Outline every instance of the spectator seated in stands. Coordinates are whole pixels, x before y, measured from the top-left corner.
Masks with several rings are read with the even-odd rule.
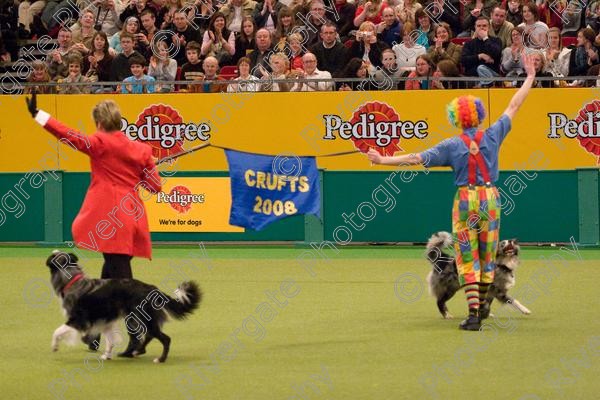
[[[523,22],[522,7],[521,0],[507,0],[507,7],[506,20],[511,23],[515,26],[517,26]]]
[[[216,12],[211,17],[208,28],[204,33],[201,49],[201,56],[211,56],[216,58],[220,65],[229,65],[232,58],[235,53],[235,37],[234,32],[229,31],[225,25],[225,18],[222,13]]]
[[[57,82],[62,85],[57,87],[60,94],[89,94],[91,90],[90,81],[89,79],[82,75],[82,63],[83,59],[79,53],[75,52],[69,54],[67,61],[68,69],[69,73],[67,77],[63,79],[59,79]],[[76,84],[80,84],[82,83],[87,83],[87,85],[73,85]]]
[[[278,15],[282,8],[287,6],[281,2],[277,0],[264,0],[258,4],[254,10],[253,16],[255,21],[258,28],[264,28],[268,30],[271,35],[274,32],[278,22]]]
[[[456,44],[451,42],[452,36],[452,32],[450,27],[446,22],[442,22],[435,27],[435,37],[434,44],[428,50],[428,55],[431,60],[435,64],[442,60],[452,60],[457,66],[459,65],[462,51],[462,46]]]
[[[457,66],[453,61],[447,59],[445,60],[441,60],[437,65],[436,70],[433,74],[434,78],[447,77],[453,77],[457,78],[461,76],[459,70]],[[466,83],[459,81],[444,81],[437,79],[433,79],[431,83],[433,88],[438,89],[466,89]]]
[[[140,42],[140,38],[144,36],[140,31],[140,25],[139,21],[137,17],[131,16],[125,22],[122,30],[110,37],[109,42],[109,47],[113,50],[115,54],[121,53],[122,49],[120,43],[120,37],[123,32],[131,34],[134,40],[134,49],[138,52],[143,55],[147,52],[147,46]]]
[[[72,35],[73,49],[78,50],[82,55],[86,55],[91,50],[91,41],[93,36],[96,31],[94,28],[94,13],[88,9],[83,11],[78,22],[70,28]]]
[[[544,77],[548,78],[553,76],[551,73],[544,71],[545,65],[544,66],[545,61],[544,57],[541,51],[537,51],[533,53],[532,52],[531,57],[533,61],[536,73],[536,78],[540,77]],[[540,80],[535,80],[532,87],[539,88],[550,88],[554,87],[554,80],[546,80],[542,81]],[[519,75],[519,77],[525,77],[528,75],[524,72]],[[519,81],[517,86],[521,87],[524,81]]]
[[[585,25],[591,28],[596,32],[600,32],[600,0],[594,0],[590,2],[589,1],[588,6],[585,10]]]
[[[497,4],[497,0],[474,0],[465,4],[462,24],[463,30],[457,37],[471,37],[474,30],[475,32],[475,25],[477,20],[481,15],[489,19],[491,16],[494,8]]]
[[[92,41],[93,50],[90,53],[84,60],[84,66],[85,76],[94,82],[105,82],[110,81],[111,77],[112,63],[114,58],[109,51],[108,40],[106,35],[103,31],[99,31],[94,34]],[[96,85],[91,88],[94,93],[100,93],[113,90],[110,88],[99,85]]]
[[[475,35],[473,39],[465,43],[461,55],[461,63],[465,71],[465,76],[494,77],[499,76],[499,70],[502,48],[501,39],[488,36],[489,26],[489,20],[485,17],[479,16],[475,24]],[[481,86],[487,86],[491,85],[492,81],[481,81]]]
[[[144,74],[144,69],[146,62],[143,57],[135,56],[129,59],[129,63],[132,76],[125,78],[121,87],[121,93],[126,94],[134,94],[155,93],[155,84],[154,86],[155,79],[151,76]]]
[[[148,71],[148,75],[152,77],[157,81],[167,82],[171,82],[175,80],[177,72],[177,62],[173,59],[169,57],[168,46],[165,41],[159,41],[153,46]],[[155,85],[156,92],[165,93],[172,92],[174,88],[173,84],[165,83],[160,83]]]
[[[256,40],[256,49],[251,52],[248,56],[251,61],[251,74],[260,79],[263,75],[263,70],[269,72],[271,68],[269,58],[274,52],[272,47],[271,36],[267,29],[262,28],[257,31],[255,36]]]
[[[137,37],[139,43],[149,49],[152,43],[155,43],[154,36],[158,31],[156,24],[156,18],[155,11],[147,7],[140,15],[140,20],[143,28]],[[145,54],[148,55],[148,53]]]
[[[322,0],[312,0],[310,3],[310,10],[303,21],[306,29],[306,37],[303,43],[306,48],[309,48],[318,43],[320,29],[325,23],[330,22],[327,18],[326,11],[331,11],[333,7],[326,6]]]
[[[398,18],[403,24],[410,23],[415,27],[417,23],[415,16],[417,10],[422,9],[422,5],[416,0],[405,0],[399,4],[395,7],[395,11]]]
[[[24,94],[32,93],[35,88],[38,94],[56,94],[55,86],[47,85],[50,83],[51,79],[48,69],[47,64],[40,60],[36,60],[31,63],[31,68],[29,76],[26,81],[31,84],[36,84],[33,86],[26,86],[24,90]]]
[[[92,26],[96,30],[100,30],[106,33],[108,38],[118,32],[121,25],[119,17],[125,7],[125,6],[121,0],[94,0],[92,1],[82,1],[82,12],[91,12],[92,16]],[[74,41],[77,42],[78,40],[77,34],[74,31]],[[76,23],[71,29],[76,29],[79,27]]]
[[[431,22],[429,15],[422,8],[415,13],[415,17],[417,21],[417,31],[419,35],[416,39],[416,43],[422,46],[427,50],[434,42],[435,32],[434,27]]]
[[[353,3],[346,0],[335,0],[335,9],[326,9],[326,17],[331,23],[335,22],[340,39],[342,43],[350,39],[350,32],[355,29],[354,23],[354,19],[356,12],[356,5]],[[320,66],[318,67],[323,70],[324,69]],[[316,59],[319,59],[318,54]],[[322,33],[322,26],[320,31]]]
[[[127,77],[131,75],[129,64],[129,58],[136,56],[144,57],[140,53],[134,50],[134,39],[132,35],[126,32],[122,32],[120,38],[122,52],[115,57],[112,63],[111,70],[111,81],[123,81]]]
[[[585,76],[590,67],[600,63],[598,48],[594,44],[596,33],[590,28],[584,28],[579,31],[577,37],[577,48],[571,51],[570,61],[569,76]],[[585,81],[575,81],[568,86],[580,86],[584,85]]]
[[[376,90],[376,86],[371,83],[369,73],[369,64],[360,58],[356,57],[351,59],[350,59],[346,66],[337,77],[341,79],[345,78],[350,79],[361,79],[358,81],[342,81],[335,84],[338,91],[369,90]]]
[[[65,78],[68,74],[68,68],[66,64],[63,60],[67,55],[73,44],[71,31],[64,27],[58,32],[57,44],[58,42],[58,47],[50,52],[47,57],[48,70],[53,81],[61,78]]]
[[[272,34],[272,40],[274,44],[275,42],[275,47],[278,51],[282,51],[287,39],[289,35],[295,32],[299,34],[300,28],[295,21],[295,17],[292,10],[287,7],[283,7],[278,14],[277,25],[275,30]]]
[[[545,23],[539,20],[539,10],[535,3],[536,2],[527,2],[522,6],[523,22],[517,26],[524,27],[525,39],[524,45],[531,49],[543,49],[547,47],[547,36],[549,28]]]
[[[184,64],[181,69],[181,74],[182,80],[191,81],[202,80],[204,77],[204,72],[200,58],[201,47],[199,43],[192,41],[187,44],[185,52],[186,52],[187,63]],[[195,89],[188,85],[188,90],[192,91]]]
[[[255,39],[256,29],[256,25],[252,17],[244,17],[242,21],[242,31],[236,36],[235,45],[235,53],[233,57],[232,62],[237,64],[238,60],[243,57],[246,57],[252,52],[256,45]]]
[[[405,90],[425,90],[431,88],[431,80],[435,67],[430,58],[426,55],[419,55],[416,60],[416,69],[409,74],[407,78],[418,78],[413,80],[407,80],[405,86]]]
[[[512,45],[502,50],[501,72],[507,77],[519,76],[525,71],[524,66],[525,49],[523,43],[523,37],[524,29],[521,27],[517,27],[512,29],[511,36]],[[512,82],[505,81],[503,86],[512,87],[517,86],[517,81]]]
[[[303,69],[299,71],[297,78],[302,79],[312,79],[316,82],[297,82],[292,89],[292,91],[329,91],[333,90],[333,82],[331,81],[332,77],[328,71],[321,71],[317,69],[317,60],[315,55],[311,53],[307,53],[302,57]]]
[[[242,23],[245,18],[249,17],[253,19],[252,16],[257,4],[254,0],[232,0],[225,3],[219,10],[224,15],[226,22],[226,26],[229,31],[237,33],[241,33],[243,27]]]
[[[364,4],[357,7],[354,20],[354,27],[360,27],[365,22],[370,22],[376,25],[383,21],[382,17],[382,13],[385,8],[387,8],[387,3],[381,0],[372,0],[364,2]]]
[[[545,63],[545,71],[550,73],[556,77],[564,77],[569,75],[569,62],[572,49],[562,46],[562,37],[559,28],[554,27],[549,29],[548,38],[548,48],[544,49]]]
[[[262,79],[261,91],[285,92],[289,92],[294,84],[295,83],[287,80],[291,77],[295,77],[295,74],[290,77],[289,66],[289,59],[285,53],[280,52],[273,54],[270,58],[271,73],[262,65],[259,65],[258,68],[261,72]],[[281,82],[272,82],[275,80],[281,80]]]
[[[387,46],[391,48],[394,45],[401,42],[402,25],[395,15],[394,9],[390,7],[386,7],[382,12],[382,17],[383,21],[376,25],[377,39],[387,44]]]
[[[337,41],[337,29],[335,24],[331,22],[328,22],[322,25],[320,33],[321,40],[309,49],[317,58],[317,68],[322,71],[327,71],[334,75],[338,74],[345,66],[348,60],[348,49],[341,43]]]
[[[375,25],[371,22],[366,21],[362,23],[356,35],[356,40],[352,45],[349,52],[350,57],[357,57],[362,59],[370,64],[370,68],[374,71],[374,67],[381,67],[381,55],[383,50],[388,47],[384,42],[377,40],[375,29]]]
[[[250,59],[247,57],[243,57],[239,59],[237,65],[238,73],[238,77],[233,80],[238,82],[228,84],[227,92],[255,92],[259,91],[260,87],[259,80],[258,78],[250,74]]]
[[[186,62],[186,49],[187,43],[194,41],[201,44],[202,40],[199,31],[193,28],[190,24],[186,12],[182,10],[174,11],[173,18],[173,24],[168,29],[169,33],[166,39],[167,43],[173,43],[170,46],[173,50],[171,57],[175,59],[180,67]]]
[[[563,13],[559,16],[558,21],[563,22],[562,29],[561,33],[563,37],[576,37],[578,32],[582,27],[582,23],[581,14],[583,12],[581,3],[576,1],[572,1],[567,4],[565,9]],[[556,11],[551,9],[550,10],[551,15],[556,16]]]
[[[138,20],[141,20],[141,15],[144,10],[151,10],[148,6],[147,8],[146,0],[129,0],[128,5],[124,8],[119,17],[119,19],[124,26],[129,17],[134,17]]]
[[[497,37],[501,40],[502,44],[502,48],[505,48],[511,44],[511,33],[514,26],[513,24],[506,20],[506,10],[500,6],[496,6],[492,12],[491,21],[491,25],[489,31],[489,37]]]
[[[396,53],[396,62],[400,71],[403,72],[409,72],[415,70],[416,60],[417,57],[426,53],[426,48],[415,43],[416,35],[414,29],[414,25],[409,22],[404,24],[403,31],[403,43],[393,46],[392,50]]]
[[[302,35],[298,33],[292,33],[288,38],[286,44],[288,48],[285,52],[289,54],[290,68],[292,70],[303,70],[303,57],[305,53],[304,48],[302,44]],[[281,51],[285,51],[284,47]]]
[[[217,59],[212,56],[207,56],[202,63],[204,74],[189,85],[193,92],[200,93],[210,93],[225,92],[227,85],[219,81],[225,80],[218,75],[219,65]]]
[[[377,69],[373,75],[373,82],[378,89],[379,90],[394,90],[398,89],[398,80],[402,75],[403,71],[400,70],[397,64],[395,52],[391,49],[385,49],[382,53],[382,67]]]

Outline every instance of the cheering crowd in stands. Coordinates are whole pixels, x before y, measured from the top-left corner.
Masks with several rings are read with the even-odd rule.
[[[18,7],[19,34],[23,39],[48,34],[58,42],[46,59],[33,62],[28,82],[36,83],[40,93],[95,93],[99,92],[146,93],[180,91],[199,92],[373,90],[405,89],[413,90],[500,86],[514,87],[519,85],[518,76],[524,76],[523,55],[534,53],[537,76],[550,78],[536,81],[535,87],[596,86],[596,80],[564,79],[579,76],[598,76],[600,67],[599,1],[540,0],[536,2],[480,0],[379,0],[350,2],[346,0],[220,0],[196,0],[184,3],[180,0],[78,0],[23,0]],[[440,79],[440,77],[479,77],[469,82]],[[7,62],[11,57],[0,46],[0,62]],[[500,76],[516,79],[499,82],[491,78]],[[43,85],[49,82],[64,82],[72,85]],[[102,85],[101,82],[121,82],[119,86]],[[333,78],[361,78],[344,82]],[[176,86],[175,81],[187,82]]]

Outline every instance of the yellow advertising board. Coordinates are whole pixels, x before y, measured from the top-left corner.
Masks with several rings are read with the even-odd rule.
[[[152,196],[142,196],[148,215],[149,227],[151,232],[244,232],[244,229],[236,226],[229,225],[229,213],[231,206],[231,197],[230,180],[226,177],[195,177],[185,178],[172,177],[164,179],[161,192]]]
[[[162,166],[160,170],[199,171],[227,171],[228,167],[223,148],[259,154],[297,156],[317,156],[318,167],[330,170],[372,170],[390,168],[371,165],[357,149],[379,147],[387,153],[419,152],[459,132],[446,121],[445,106],[453,97],[468,93],[481,97],[490,114],[482,127],[487,127],[502,114],[515,90],[511,89],[476,90],[349,92],[178,94],[112,95],[122,109],[122,129],[130,139],[149,142],[159,158],[209,143],[208,147],[181,157],[172,166]],[[600,149],[600,114],[596,112],[597,89],[534,89],[513,122],[513,128],[502,147],[500,158],[500,169],[571,169],[597,166]],[[0,144],[3,155],[0,159],[0,172],[22,172],[59,167],[68,172],[89,172],[89,160],[66,145],[57,150],[55,141],[34,122],[27,112],[22,96],[3,96],[0,106]],[[66,124],[90,135],[95,130],[90,114],[94,104],[108,96],[96,95],[63,95],[59,96],[40,96],[40,106]]]

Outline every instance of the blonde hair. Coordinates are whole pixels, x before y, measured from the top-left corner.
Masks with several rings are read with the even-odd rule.
[[[95,123],[107,132],[116,131],[120,130],[121,124],[121,114],[118,105],[112,100],[106,100],[97,104],[92,111],[92,115]]]
[[[283,62],[285,66],[285,70],[284,73],[288,71],[290,67],[290,64],[289,59],[286,54],[282,52],[280,52],[273,54],[270,58],[270,59],[279,58]]]
[[[371,31],[376,32],[376,29],[375,24],[369,21],[365,21],[360,25],[359,30],[360,31],[366,31],[367,29],[367,27],[371,27]]]

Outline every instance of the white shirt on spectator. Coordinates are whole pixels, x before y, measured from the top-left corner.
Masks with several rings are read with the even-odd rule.
[[[392,46],[394,47],[391,49],[396,53],[397,67],[402,71],[414,71],[416,67],[416,59],[418,56],[426,54],[426,50],[423,46],[415,44],[414,46],[409,48],[403,43]]]
[[[331,80],[332,78],[331,73],[327,71],[321,71],[316,69],[310,74],[306,73],[304,80],[305,79],[310,79],[318,81],[316,82],[312,82],[296,83],[292,89],[292,91],[329,91],[333,90],[333,83],[330,81],[323,81],[326,80]]]

